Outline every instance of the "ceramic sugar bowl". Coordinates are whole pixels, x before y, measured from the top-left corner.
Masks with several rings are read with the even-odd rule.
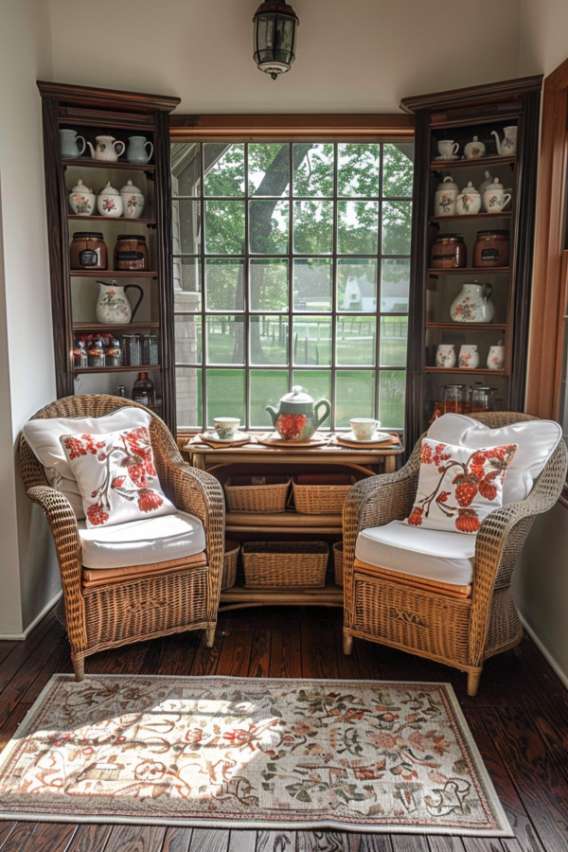
[[[464,148],[464,154],[466,159],[478,159],[484,156],[486,148],[485,144],[479,140],[478,136],[474,135],[471,142],[467,143]]]
[[[474,187],[472,182],[470,180],[458,196],[456,200],[456,211],[458,215],[474,215],[480,212],[481,206],[481,197],[479,191]]]
[[[117,218],[122,216],[123,210],[123,202],[119,191],[111,185],[109,180],[103,189],[99,194],[97,200],[97,208],[100,215],[111,218]]]
[[[69,205],[72,212],[77,215],[82,216],[91,216],[94,210],[96,198],[94,192],[79,179],[76,185],[74,186],[69,194]]]
[[[512,196],[510,192],[507,192],[497,176],[485,187],[483,194],[483,204],[486,212],[493,213],[498,213],[505,209],[511,200]]]
[[[495,370],[501,370],[504,368],[505,356],[505,349],[501,340],[498,344],[492,345],[489,348],[486,365],[488,369]]]
[[[458,194],[458,186],[450,175],[446,175],[438,185],[435,193],[434,206],[436,216],[448,216],[455,215],[456,209],[456,201]]]
[[[459,293],[450,306],[450,316],[452,321],[463,323],[476,323],[480,322],[487,323],[493,320],[495,308],[491,298],[492,290],[491,285],[474,282],[464,283]]]
[[[479,365],[480,360],[478,346],[474,344],[465,344],[460,347],[458,365],[462,369],[476,369]]]
[[[128,180],[126,184],[122,187],[120,191],[123,207],[123,214],[125,218],[132,219],[138,219],[142,214],[144,207],[145,200],[144,195],[138,187],[133,184],[132,180]]]
[[[440,368],[451,369],[455,367],[457,360],[455,346],[452,344],[438,344],[436,351],[436,366]]]

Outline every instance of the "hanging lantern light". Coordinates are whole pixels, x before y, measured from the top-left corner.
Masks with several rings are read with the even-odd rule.
[[[270,75],[274,81],[279,75],[288,71],[295,58],[295,50],[296,28],[299,24],[299,19],[291,6],[284,0],[265,0],[258,8],[253,19],[254,27],[254,59],[259,69]]]

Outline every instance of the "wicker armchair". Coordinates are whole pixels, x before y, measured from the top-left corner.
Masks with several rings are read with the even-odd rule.
[[[385,580],[383,571],[376,577],[366,572],[360,572],[354,564],[356,539],[360,530],[383,525],[408,516],[416,494],[419,469],[419,441],[405,466],[396,473],[371,477],[356,484],[347,497],[343,512],[344,582],[344,652],[350,655],[354,636],[397,648],[454,667],[467,673],[468,695],[476,696],[484,660],[513,647],[522,639],[522,627],[514,605],[511,584],[513,573],[525,541],[536,516],[552,508],[560,495],[566,477],[567,463],[566,444],[562,441],[548,462],[527,498],[496,510],[484,520],[476,539],[471,597],[461,600],[436,591],[417,589],[399,580]],[[493,428],[532,418],[520,413],[496,412],[476,415],[478,419]]]
[[[86,589],[82,581],[81,547],[76,516],[66,496],[48,485],[44,471],[21,433],[17,447],[19,469],[30,499],[40,505],[47,517],[54,540],[60,569],[68,635],[75,674],[79,681],[83,676],[85,657],[106,649],[189,630],[204,629],[208,647],[213,645],[216,626],[224,548],[224,499],[221,487],[214,477],[185,463],[171,434],[162,420],[153,414],[150,430],[156,464],[163,489],[178,508],[199,518],[205,530],[207,549],[207,564],[189,568],[181,563],[163,563],[164,567],[140,577]],[[136,406],[132,401],[107,395],[77,395],[61,399],[37,412],[33,418],[102,416],[126,405]]]

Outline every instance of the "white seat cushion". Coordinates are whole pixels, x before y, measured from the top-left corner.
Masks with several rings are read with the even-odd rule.
[[[476,536],[454,532],[410,527],[402,521],[394,521],[383,526],[365,529],[359,533],[356,543],[355,555],[358,560],[374,566],[395,571],[420,578],[453,585],[466,586],[472,583]]]
[[[109,569],[181,559],[204,551],[206,547],[205,532],[199,519],[189,514],[179,512],[174,514],[165,515],[104,527],[86,528],[84,523],[79,523],[79,532],[82,548],[82,563],[88,569]]]
[[[525,499],[531,491],[535,481],[556,449],[562,437],[562,427],[554,421],[536,419],[516,422],[504,427],[492,429],[473,418],[463,415],[449,413],[437,418],[431,425],[428,431],[428,437],[445,443],[462,445],[472,450],[516,443],[517,449],[504,479],[503,490],[503,505]]]

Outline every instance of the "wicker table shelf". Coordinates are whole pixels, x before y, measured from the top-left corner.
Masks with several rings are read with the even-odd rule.
[[[299,467],[313,469],[337,468],[365,477],[381,472],[393,472],[397,466],[397,459],[404,451],[400,442],[384,448],[353,449],[335,444],[329,444],[307,449],[294,448],[289,450],[252,443],[241,447],[213,449],[192,439],[182,448],[193,465],[216,475],[226,476],[237,466],[254,467],[255,472],[262,473],[275,468],[284,469],[288,466],[291,476]],[[300,536],[311,540],[314,535],[331,541],[339,540],[342,530],[342,519],[340,514],[303,514],[290,510],[277,513],[241,512],[228,512],[226,519],[226,533],[242,542],[257,539]],[[307,589],[299,588],[253,589],[237,585],[221,592],[221,610],[267,605],[306,605],[343,606],[342,588],[335,585]]]

